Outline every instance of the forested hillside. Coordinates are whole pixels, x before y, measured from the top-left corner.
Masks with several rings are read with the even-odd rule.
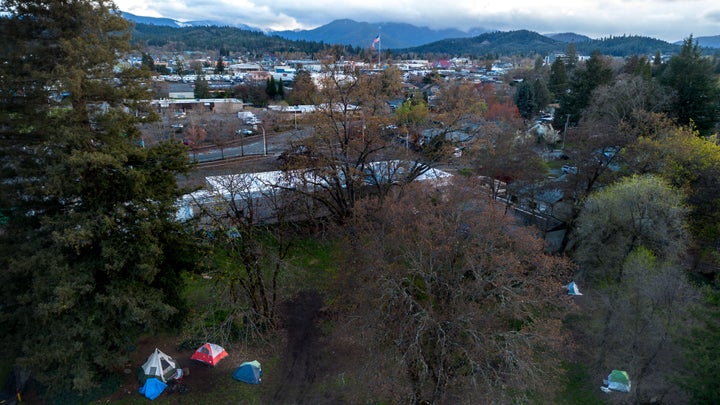
[[[260,55],[275,52],[300,52],[308,54],[313,54],[326,47],[322,43],[306,41],[294,41],[274,36],[269,36],[261,32],[229,27],[206,26],[177,28],[173,27],[143,24],[139,23],[133,26],[131,43],[161,48],[176,52],[187,51],[202,51],[224,49],[232,52],[249,53]]]
[[[259,54],[271,52],[299,52],[311,55],[329,47],[328,43],[286,39],[258,32],[230,27],[200,26],[196,27],[171,27],[137,23],[132,32],[132,42],[174,51],[209,50],[223,49],[234,52],[251,52]],[[484,57],[488,55],[503,56],[521,56],[544,55],[555,52],[564,53],[568,43],[525,30],[518,31],[485,33],[471,38],[453,38],[411,48],[393,49],[392,53],[400,55],[406,54]],[[596,49],[604,54],[621,57],[635,55],[672,54],[678,52],[679,46],[655,39],[637,36],[620,36],[579,42],[575,43],[577,50],[583,54],[588,55]],[[347,51],[356,55],[363,49],[369,47],[370,42],[377,33],[366,31],[367,41],[356,48],[348,47]],[[401,43],[392,42],[392,32],[387,32],[384,41],[396,47]]]
[[[390,22],[375,24],[344,19],[334,21],[311,30],[289,31],[279,31],[271,34],[285,38],[297,40],[301,39],[319,42],[344,45],[350,45],[364,48],[369,46],[371,42],[377,35],[381,34],[381,45],[383,49],[405,48],[434,42],[440,39],[468,37],[476,35],[482,31],[473,29],[470,33],[454,29],[435,30],[425,27],[418,27],[410,24]]]
[[[472,38],[462,38],[445,40],[421,46],[397,51],[399,53],[427,53],[451,55],[483,56],[487,55],[510,56],[521,56],[544,55],[555,52],[564,52],[568,44],[564,41],[541,35],[535,32],[524,30],[486,33]],[[596,50],[600,51],[604,54],[615,56],[648,55],[653,55],[657,52],[672,54],[678,51],[679,47],[660,40],[645,37],[633,36],[623,36],[603,39],[574,42],[578,50],[587,55]]]
[[[652,38],[639,36],[619,36],[596,39],[590,41],[580,42],[576,44],[578,51],[586,55],[590,55],[593,51],[598,50],[603,54],[613,56],[625,57],[633,55],[654,55],[658,52],[662,54],[675,54],[680,50],[679,46],[660,40]]]

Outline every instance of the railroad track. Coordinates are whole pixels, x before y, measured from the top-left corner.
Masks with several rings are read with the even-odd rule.
[[[239,164],[250,164],[272,160],[276,159],[276,155],[245,155],[247,156],[228,157],[220,160],[216,160],[200,162],[195,162],[195,167],[201,169],[208,169],[218,167],[233,166]]]

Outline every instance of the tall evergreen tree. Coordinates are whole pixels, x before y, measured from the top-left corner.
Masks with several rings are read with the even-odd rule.
[[[579,59],[576,46],[574,42],[570,42],[567,47],[566,52],[566,56],[565,61],[568,71],[572,70],[576,67]]]
[[[535,98],[533,85],[526,81],[524,81],[517,86],[514,98],[515,103],[522,117],[528,119],[532,117],[536,110]]]
[[[186,67],[184,62],[182,59],[176,58],[175,61],[174,67],[177,74],[178,75],[182,77],[186,71]]]
[[[277,94],[277,86],[275,80],[273,76],[271,76],[267,79],[266,84],[266,92],[268,96],[270,99],[274,99]]]
[[[622,69],[622,72],[627,74],[639,76],[645,79],[650,80],[652,76],[652,67],[650,61],[644,56],[632,55],[627,59],[625,64]]]
[[[314,103],[314,99],[316,98],[317,88],[311,76],[307,70],[300,70],[295,76],[291,91],[290,92],[288,98],[288,103],[292,105],[305,104],[310,104]]]
[[[194,86],[194,90],[193,90],[195,98],[200,99],[210,98],[211,96],[209,84],[204,76],[199,76],[196,80]]]
[[[215,69],[215,73],[220,74],[224,73],[225,68],[224,63],[222,56],[219,56],[216,62]]]
[[[565,94],[569,87],[569,81],[565,64],[562,59],[558,58],[553,63],[551,66],[548,88],[555,100],[559,99]]]
[[[277,95],[280,99],[284,99],[285,97],[284,83],[282,79],[279,79],[278,83],[277,81]]]
[[[538,79],[534,79],[533,86],[535,101],[536,112],[543,110],[551,101],[551,96],[544,81]]]
[[[560,100],[561,104],[555,115],[555,124],[559,127],[569,119],[569,123],[577,123],[581,118],[582,110],[588,106],[591,99],[591,94],[597,87],[609,83],[613,76],[613,72],[609,65],[608,60],[598,51],[594,51],[589,59],[585,62],[584,66],[580,66],[575,69],[570,85],[570,91],[563,94]]]
[[[702,55],[698,44],[691,36],[683,42],[680,54],[671,58],[666,68],[660,77],[661,83],[672,88],[675,92],[675,99],[672,106],[671,112],[676,118],[679,124],[687,125],[692,122],[703,135],[711,133],[720,119],[720,86],[715,70],[715,65],[713,60]]]
[[[658,66],[662,64],[662,59],[660,51],[656,51],[656,52],[653,59],[653,65],[654,65]]]
[[[141,64],[142,68],[146,69],[149,71],[155,71],[155,66],[153,58],[148,53],[144,52],[142,54]]]
[[[181,252],[186,240],[174,218],[174,204],[179,195],[174,176],[186,170],[188,159],[181,145],[167,144],[143,149],[133,112],[143,105],[148,93],[141,85],[149,74],[117,59],[129,50],[129,26],[114,5],[100,0],[32,0],[28,1],[2,0],[0,10],[6,14],[0,21],[0,61],[0,123],[0,207],[6,220],[0,226],[0,317],[3,326],[0,331],[7,352],[17,356],[16,363],[30,367],[35,377],[53,391],[84,390],[94,385],[105,374],[126,366],[128,348],[140,334],[177,315],[182,284],[179,274],[188,255]]]

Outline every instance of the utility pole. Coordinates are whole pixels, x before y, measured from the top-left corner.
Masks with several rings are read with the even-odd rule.
[[[565,140],[566,134],[568,127],[569,122],[569,118],[571,114],[567,114],[565,126],[563,133],[563,139],[562,150],[566,149],[565,148]]]
[[[262,129],[263,141],[263,155],[266,156],[267,156],[267,149],[266,132],[264,126],[265,125],[260,125],[261,129]]]

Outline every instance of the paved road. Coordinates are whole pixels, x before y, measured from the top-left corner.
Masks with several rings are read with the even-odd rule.
[[[286,150],[289,143],[305,138],[310,134],[309,129],[300,129],[274,134],[268,134],[267,136],[259,135],[244,138],[240,144],[224,148],[223,150],[218,149],[204,149],[200,151],[193,151],[189,152],[190,158],[200,162],[206,162],[220,160],[224,158],[244,156],[247,155],[278,155]]]

